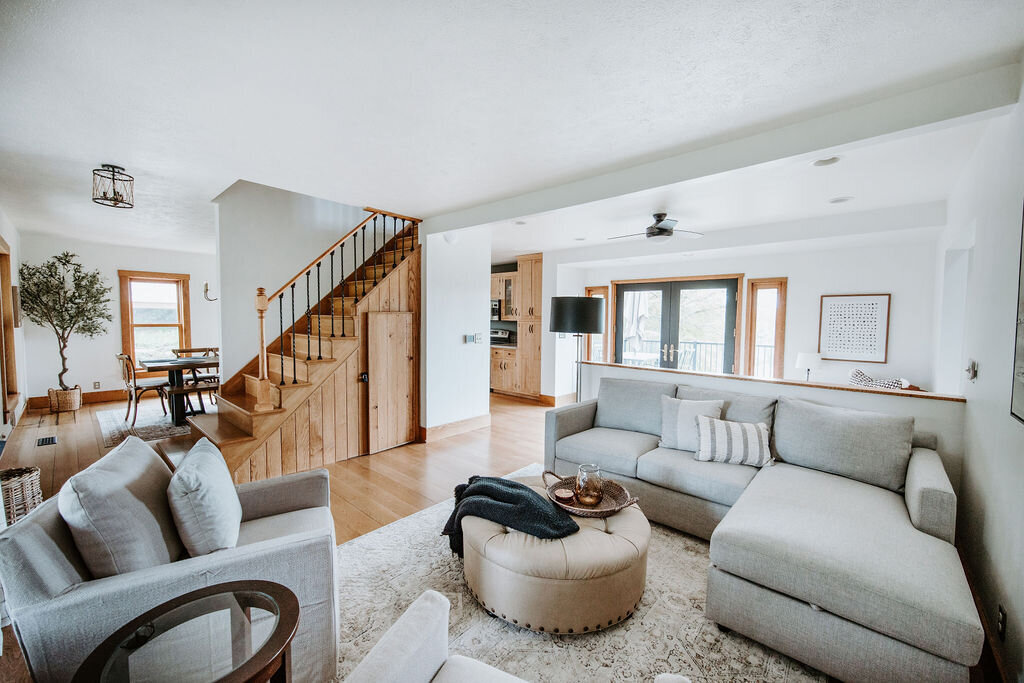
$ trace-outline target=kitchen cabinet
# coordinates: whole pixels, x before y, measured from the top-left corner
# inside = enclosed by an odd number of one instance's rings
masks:
[[[518,374],[517,349],[491,348],[491,388],[496,391],[511,393],[521,393]]]
[[[541,366],[541,322],[537,320],[520,320],[518,324],[517,334],[518,338],[516,371],[518,376],[517,383],[521,393],[533,396],[540,396]]]
[[[503,299],[503,284],[504,280],[502,274],[491,274],[490,279],[490,300],[499,300]]]
[[[520,314],[519,307],[519,274],[515,272],[504,274],[502,289],[502,309],[501,316],[502,320],[508,320],[513,321],[518,320]]]
[[[518,262],[519,290],[518,302],[519,310],[518,320],[541,320],[542,300],[543,262],[540,254],[532,254],[519,257]]]

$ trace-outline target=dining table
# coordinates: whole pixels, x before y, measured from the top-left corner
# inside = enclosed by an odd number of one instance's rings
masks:
[[[171,418],[174,425],[180,426],[185,424],[186,412],[186,394],[190,391],[185,385],[184,373],[204,369],[220,366],[219,356],[198,356],[167,359],[139,360],[140,367],[149,372],[159,372],[166,371],[168,375],[168,382],[170,386],[168,390]]]

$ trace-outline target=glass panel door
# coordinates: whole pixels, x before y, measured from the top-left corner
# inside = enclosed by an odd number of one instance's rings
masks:
[[[670,309],[666,306],[670,297],[669,287],[665,283],[620,285],[617,289],[616,311],[617,315],[616,354],[619,364],[649,367],[670,367],[668,358],[669,318]]]
[[[616,287],[616,362],[628,365],[669,368],[689,371],[730,374],[735,372],[735,342],[737,299],[737,279],[714,279],[621,284]]]

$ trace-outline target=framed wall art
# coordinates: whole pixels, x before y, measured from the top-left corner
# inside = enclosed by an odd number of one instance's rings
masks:
[[[846,295],[821,295],[818,351],[823,360],[848,361],[870,363],[887,363],[889,317],[891,294],[850,294]]]

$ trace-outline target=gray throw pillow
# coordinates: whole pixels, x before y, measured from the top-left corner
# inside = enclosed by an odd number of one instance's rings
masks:
[[[172,473],[159,455],[141,439],[133,436],[127,439],[90,467],[74,475],[63,485],[58,494],[58,508],[61,516],[71,531],[76,547],[94,578],[101,578],[169,563],[180,558],[184,551],[167,502],[166,491]]]
[[[775,422],[774,441],[777,455],[782,461],[839,475],[898,492],[903,490],[911,452],[914,418],[822,405],[797,399],[780,398]]]
[[[663,396],[661,400],[662,406],[662,435],[659,447],[693,452],[697,450],[698,444],[697,416],[707,416],[719,418],[721,414],[723,401],[689,401]]]
[[[205,436],[193,446],[171,478],[166,494],[178,532],[188,552],[193,557],[236,546],[242,517],[242,509],[232,478],[221,453]]]

